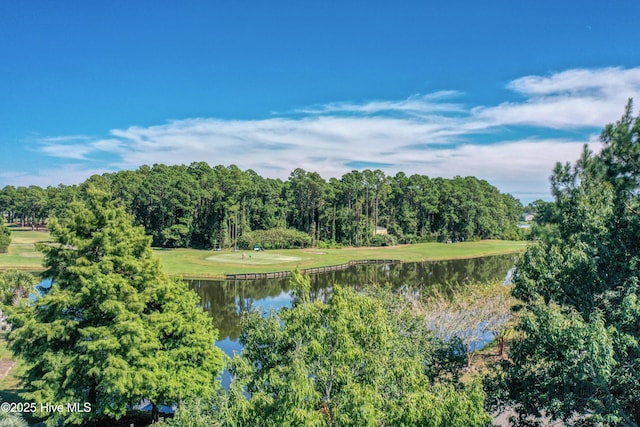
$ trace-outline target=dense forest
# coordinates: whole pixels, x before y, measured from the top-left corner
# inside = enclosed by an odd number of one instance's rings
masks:
[[[89,184],[109,192],[123,203],[127,212],[134,217],[135,225],[143,225],[154,246],[167,247],[222,248],[248,246],[254,243],[289,246],[321,245],[378,246],[399,243],[496,238],[514,239],[518,237],[516,223],[523,211],[520,202],[509,194],[503,194],[488,182],[474,177],[434,178],[416,174],[409,176],[401,172],[389,177],[379,170],[352,171],[339,178],[324,179],[317,173],[295,168],[286,181],[262,177],[252,170],[243,171],[233,165],[211,167],[202,161],[188,166],[145,165],[134,171],[124,171],[93,176],[79,186],[37,187],[21,187],[7,186],[0,190],[0,210],[9,221],[39,226],[50,216],[59,215],[73,200],[82,199]],[[279,230],[274,234],[249,234],[259,230]]]

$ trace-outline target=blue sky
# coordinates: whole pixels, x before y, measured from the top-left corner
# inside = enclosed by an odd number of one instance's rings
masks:
[[[640,52],[637,41],[638,0],[586,1],[511,0],[485,1],[230,1],[113,1],[107,2],[7,0],[0,2],[0,186],[74,184],[94,174],[160,163],[187,164],[196,161],[250,168],[264,176],[284,178],[296,167],[318,172],[327,179],[355,168],[379,168],[392,175],[399,171],[444,177],[475,175],[527,202],[539,198],[549,199],[548,177],[555,162],[576,160],[584,142],[597,151],[600,128],[621,116],[627,98],[640,99]]]

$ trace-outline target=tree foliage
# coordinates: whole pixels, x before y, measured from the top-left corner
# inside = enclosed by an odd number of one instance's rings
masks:
[[[11,242],[11,234],[9,229],[4,223],[2,219],[0,217],[0,253],[6,253]]]
[[[163,273],[150,248],[150,241],[141,227],[133,227],[131,219],[122,208],[113,203],[110,195],[89,186],[83,203],[73,202],[64,216],[49,222],[55,243],[43,246],[46,270],[43,276],[53,279],[51,289],[32,304],[13,311],[10,319],[14,326],[9,338],[10,348],[27,364],[24,376],[27,391],[23,397],[30,402],[63,404],[88,401],[92,409],[90,413],[73,412],[41,413],[49,425],[78,424],[92,419],[117,418],[124,414],[129,406],[148,398],[155,406],[193,396],[210,394],[216,387],[216,376],[220,373],[222,362],[221,352],[214,344],[216,334],[211,321],[197,305],[197,297],[185,283],[171,279]]]
[[[552,186],[555,200],[551,215],[545,221],[553,222],[554,233],[541,236],[541,240],[527,251],[514,274],[514,295],[523,301],[520,334],[511,347],[512,362],[505,365],[506,375],[507,399],[519,413],[521,420],[540,417],[542,410],[551,419],[562,419],[568,425],[610,425],[637,426],[640,422],[640,278],[640,200],[638,191],[640,184],[640,118],[632,118],[630,102],[619,122],[606,126],[601,135],[602,151],[596,155],[585,149],[580,159],[574,164],[557,165],[552,176]]]
[[[401,303],[387,289],[361,293],[337,286],[329,303],[309,300],[309,280],[299,274],[292,274],[296,296],[293,307],[265,317],[255,312],[246,317],[241,337],[245,349],[231,363],[233,378],[229,392],[215,397],[212,411],[195,404],[198,414],[207,416],[208,425],[235,426],[414,426],[486,426],[492,418],[483,409],[484,394],[478,381],[466,387],[457,381],[457,374],[464,365],[465,356],[460,345],[443,343],[428,329],[424,319],[413,314],[406,303]],[[193,404],[180,407],[172,426],[187,426]]]
[[[474,177],[432,178],[417,174],[409,176],[402,172],[387,177],[381,170],[350,171],[338,179],[325,180],[318,173],[296,168],[286,180],[264,178],[251,170],[243,171],[234,165],[212,167],[202,161],[187,166],[145,165],[134,171],[125,171],[93,176],[79,186],[38,188],[8,186],[0,190],[0,209],[10,220],[38,226],[47,216],[58,213],[73,200],[83,198],[84,188],[91,185],[112,193],[115,198],[121,200],[138,225],[142,225],[156,247],[237,248],[240,238],[258,230],[293,229],[305,234],[315,246],[319,243],[363,246],[380,243],[375,233],[380,226],[401,243],[434,240],[438,241],[518,237],[516,225],[523,206],[509,194],[503,194],[486,181]]]
[[[272,229],[268,230],[258,230],[244,233],[238,240],[238,244],[239,248],[252,249],[255,245],[259,245],[266,249],[276,249],[303,248],[311,245],[312,239],[309,234],[293,229]]]
[[[30,294],[35,293],[35,286],[37,282],[36,277],[29,273],[24,271],[12,270],[7,270],[7,271],[0,273],[0,311],[4,307],[15,307],[19,306],[21,301],[30,296]]]

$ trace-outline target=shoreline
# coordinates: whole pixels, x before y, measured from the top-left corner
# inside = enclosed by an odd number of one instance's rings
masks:
[[[304,274],[317,274],[327,272],[344,270],[354,265],[371,264],[393,264],[444,261],[450,261],[463,259],[467,259],[523,253],[524,250],[507,250],[499,252],[482,253],[478,254],[452,257],[443,257],[427,258],[419,260],[381,259],[369,259],[351,260],[345,263],[305,268],[299,271]],[[253,280],[289,277],[291,271],[298,267],[291,268],[293,269],[267,272],[248,272],[226,273],[192,273],[166,272],[170,277],[188,280],[214,280],[218,281],[229,280]],[[0,266],[0,273],[9,270],[15,270],[26,271],[30,273],[39,273],[43,272],[47,269],[43,267],[27,266]]]
[[[371,264],[394,264],[443,261],[450,261],[504,255],[524,253],[524,250],[508,250],[501,252],[482,253],[474,255],[453,257],[443,257],[427,258],[419,260],[377,259],[370,259],[352,260],[345,263],[300,269],[300,272],[304,274],[316,274],[326,272],[344,270],[354,265]],[[229,280],[255,280],[260,279],[283,278],[288,276],[295,267],[289,270],[256,273],[252,272],[226,273],[222,274],[216,273],[210,274],[170,273],[170,277],[177,277],[186,280],[214,280],[218,281]]]

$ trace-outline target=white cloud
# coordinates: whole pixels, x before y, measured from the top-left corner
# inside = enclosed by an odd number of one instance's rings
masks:
[[[629,98],[640,99],[640,67],[631,69],[609,68],[593,70],[582,69],[570,70],[546,76],[527,76],[512,81],[507,87],[528,98],[521,102],[506,102],[494,107],[478,107],[473,110],[474,116],[478,119],[494,125],[528,125],[560,129],[566,129],[584,127],[600,127],[609,122],[615,121],[621,114],[624,106]]]
[[[637,92],[640,85],[640,68],[624,69],[617,67],[600,69],[574,69],[546,76],[528,76],[516,79],[507,86],[515,91],[525,95],[536,96],[565,93],[570,94],[598,93],[602,95],[609,96],[622,92]]]
[[[44,145],[41,149],[41,151],[51,156],[55,157],[71,159],[82,160],[88,160],[87,155],[94,151],[93,147],[89,145],[71,144],[50,144]]]
[[[365,114],[387,113],[391,112],[418,115],[424,115],[436,113],[465,112],[464,107],[460,104],[447,102],[449,99],[461,96],[462,92],[452,91],[440,91],[429,94],[423,95],[418,94],[410,97],[405,100],[391,101],[372,101],[360,104],[344,102],[332,103],[313,108],[298,109],[296,112],[308,114],[321,114],[342,113]]]
[[[40,138],[40,142],[45,143],[55,143],[74,142],[89,141],[91,138],[85,135],[70,135],[66,136],[60,136]]]
[[[576,98],[568,96],[549,97],[532,99],[524,103],[505,103],[498,106],[489,108],[481,107],[474,110],[474,115],[477,120],[493,126],[503,126],[524,125],[560,129],[574,129],[584,127],[594,127],[601,126],[619,117],[627,99],[613,100],[600,99],[593,97],[584,97]]]
[[[345,102],[298,110],[291,115],[259,120],[227,120],[204,118],[173,121],[162,125],[111,130],[108,138],[91,140],[86,138],[49,138],[43,141],[42,151],[51,156],[80,160],[91,160],[91,168],[107,153],[113,161],[102,163],[107,170],[136,168],[143,164],[188,164],[195,161],[205,161],[213,165],[235,164],[244,169],[253,169],[262,175],[284,178],[297,167],[319,172],[323,177],[339,176],[351,169],[350,162],[389,164],[381,169],[390,174],[400,171],[438,176],[473,175],[489,181],[501,189],[526,199],[548,195],[548,178],[556,161],[573,161],[578,158],[583,144],[596,135],[604,124],[618,119],[629,96],[640,98],[640,69],[607,68],[596,70],[571,70],[546,76],[527,76],[515,80],[508,85],[522,100],[505,102],[497,105],[468,107],[451,101],[463,95],[453,90],[424,95],[416,95],[404,100],[376,101],[361,104]],[[79,171],[74,167],[68,170],[69,177]],[[556,137],[551,136],[554,130],[565,131]],[[528,134],[523,134],[523,126],[528,126]],[[567,138],[570,130],[575,137]]]

